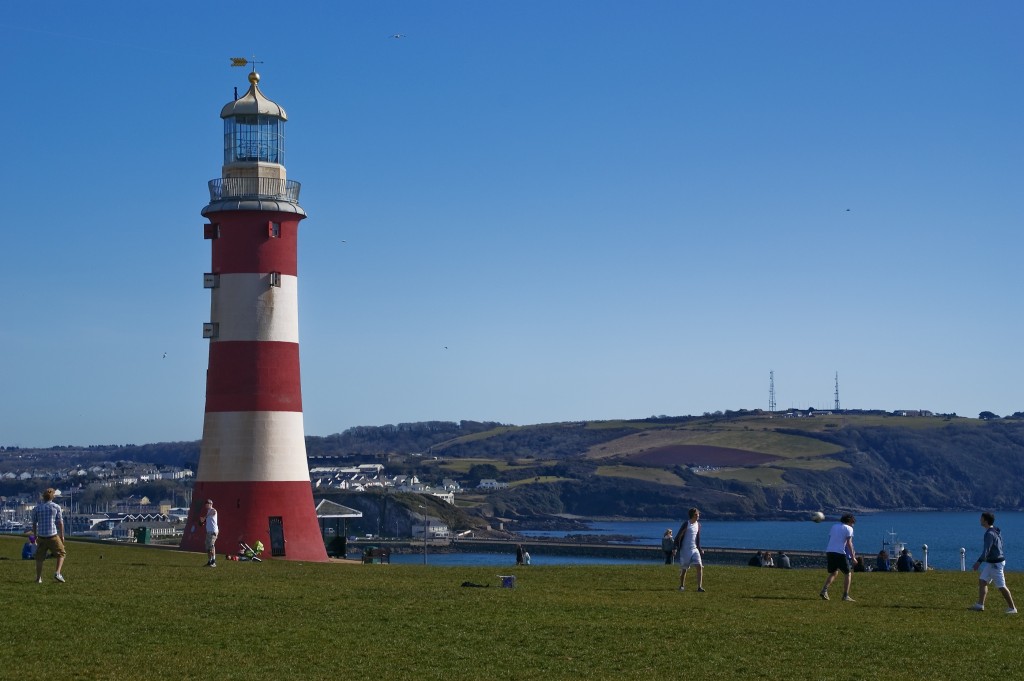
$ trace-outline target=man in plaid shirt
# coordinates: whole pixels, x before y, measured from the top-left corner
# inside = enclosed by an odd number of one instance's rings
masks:
[[[64,527],[61,508],[53,500],[56,495],[56,489],[48,488],[42,493],[42,501],[33,510],[33,525],[32,530],[37,538],[36,567],[36,583],[42,583],[43,564],[48,552],[52,552],[57,558],[55,580],[62,583],[66,581],[61,572],[66,554],[64,544]]]

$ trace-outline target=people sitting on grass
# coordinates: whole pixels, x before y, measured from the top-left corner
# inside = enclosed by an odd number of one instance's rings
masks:
[[[37,548],[36,537],[30,533],[22,549],[22,560],[33,560],[35,557]]]
[[[913,558],[910,552],[907,548],[904,548],[897,560],[896,568],[898,572],[910,572],[914,571],[914,563]]]
[[[889,572],[892,568],[888,552],[884,549],[882,549],[877,556],[875,570],[878,571]]]

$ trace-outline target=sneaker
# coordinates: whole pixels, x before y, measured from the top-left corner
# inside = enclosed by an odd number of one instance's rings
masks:
[[[211,561],[208,565],[208,567],[214,568],[217,567],[216,561]]]
[[[819,594],[821,599],[827,601],[829,600],[829,597],[828,592],[823,590]]]
[[[1005,611],[1005,614],[1009,614],[1013,615],[1018,614],[1016,608],[1014,607],[1015,608],[1010,608]]]
[[[62,574],[58,573],[56,573],[54,577],[57,582],[63,583],[66,581]]]
[[[681,592],[685,591],[685,586],[681,586],[677,589]]]
[[[698,587],[697,592],[701,593],[705,593],[705,589],[702,587]]]
[[[843,596],[842,600],[848,602],[855,602],[855,599],[854,599],[847,594]]]
[[[37,578],[36,583],[41,584],[43,583],[43,581],[41,577],[39,578]]]
[[[983,611],[984,609],[984,605],[980,603],[976,603],[970,607],[970,610],[977,611]]]

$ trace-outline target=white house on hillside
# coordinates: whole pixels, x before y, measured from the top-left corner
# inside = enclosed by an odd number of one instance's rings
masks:
[[[506,488],[510,485],[505,482],[500,482],[494,479],[481,479],[477,487],[478,489],[487,490],[493,490]]]

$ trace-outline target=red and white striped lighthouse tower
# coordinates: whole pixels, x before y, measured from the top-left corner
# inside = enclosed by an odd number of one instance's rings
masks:
[[[185,550],[204,551],[205,529],[199,519],[205,499],[213,499],[219,522],[218,552],[233,553],[242,541],[251,546],[262,540],[270,555],[293,560],[327,561],[327,556],[314,508],[305,448],[300,378],[297,295],[297,231],[305,213],[298,203],[299,183],[287,179],[284,163],[286,114],[283,108],[264,96],[258,86],[260,75],[253,70],[247,93],[224,106],[220,115],[224,122],[224,161],[220,178],[209,181],[210,202],[201,212],[210,222],[204,226],[204,236],[212,243],[212,270],[204,275],[204,286],[211,290],[211,316],[202,333],[210,339],[204,428],[192,505],[181,546]]]

